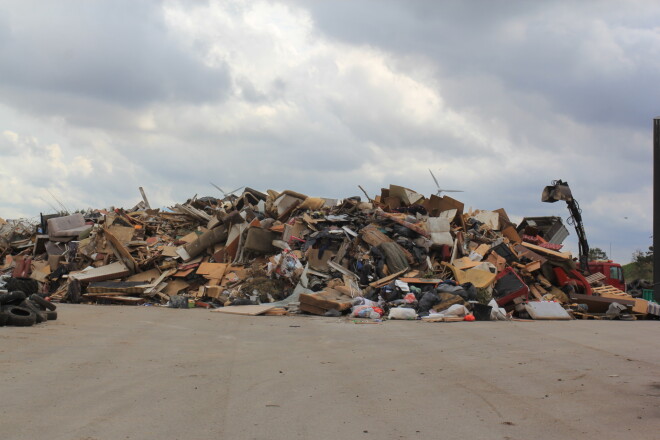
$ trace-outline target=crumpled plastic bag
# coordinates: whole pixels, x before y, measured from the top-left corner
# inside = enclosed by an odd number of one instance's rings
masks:
[[[456,304],[451,306],[447,309],[441,312],[437,313],[429,314],[429,318],[452,317],[452,316],[457,317],[462,317],[467,315],[471,312],[464,306],[459,304]]]
[[[366,318],[377,319],[381,318],[384,313],[383,309],[379,307],[372,306],[368,305],[360,305],[352,307],[351,312],[352,317]]]
[[[267,275],[270,276],[274,275],[278,278],[286,278],[290,279],[297,278],[302,274],[303,268],[302,264],[294,253],[290,249],[286,249],[274,257],[275,263],[269,262],[267,266]]]
[[[492,308],[491,310],[491,314],[490,316],[491,320],[507,320],[507,315],[505,309],[499,307],[495,299],[493,299],[487,304]]]
[[[415,310],[411,308],[401,307],[398,307],[389,309],[388,319],[396,319],[409,320],[413,320],[417,318],[417,314]]]

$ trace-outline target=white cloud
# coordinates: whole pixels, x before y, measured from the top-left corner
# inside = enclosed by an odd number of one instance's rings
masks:
[[[564,214],[565,208],[539,203],[541,187],[558,178],[568,180],[585,209],[589,232],[598,240],[627,228],[637,234],[629,246],[642,249],[650,228],[650,159],[648,129],[638,120],[657,105],[657,92],[647,91],[660,72],[660,30],[650,24],[660,12],[646,3],[594,12],[593,6],[564,2],[526,2],[476,10],[468,1],[443,8],[432,2],[399,1],[297,2],[232,0],[193,3],[176,1],[107,9],[111,3],[98,2],[83,14],[66,1],[54,17],[9,7],[14,39],[5,39],[0,54],[21,54],[20,60],[0,78],[0,176],[0,217],[46,210],[53,200],[47,189],[71,208],[134,205],[139,199],[138,186],[145,187],[151,204],[164,206],[197,194],[218,195],[208,181],[227,187],[290,188],[318,196],[358,195],[357,183],[373,194],[389,183],[404,184],[427,194],[436,192],[427,168],[432,168],[443,186],[467,191],[456,196],[474,208],[506,208],[512,216]],[[73,61],[54,79],[46,74],[66,52]],[[607,217],[632,212],[636,220],[615,226]],[[51,26],[67,26],[66,36],[53,32]],[[617,208],[607,209],[611,194],[617,194]]]

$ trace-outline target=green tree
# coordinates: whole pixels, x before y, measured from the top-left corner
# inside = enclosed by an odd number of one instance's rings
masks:
[[[650,246],[648,251],[644,252],[638,249],[633,254],[632,259],[633,257],[633,262],[641,265],[646,264],[653,264],[653,246]]]
[[[589,261],[600,260],[607,260],[608,258],[606,252],[599,248],[590,248],[589,251]]]

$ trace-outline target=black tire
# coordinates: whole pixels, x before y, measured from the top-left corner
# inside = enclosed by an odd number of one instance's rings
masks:
[[[7,325],[20,326],[31,326],[35,324],[37,318],[35,313],[31,310],[27,308],[18,306],[7,306],[2,310],[8,314],[8,318]]]
[[[38,293],[39,284],[36,280],[27,278],[10,278],[6,283],[7,290],[12,291],[21,291],[28,295]]]
[[[58,311],[50,310],[45,311],[45,312],[47,320],[57,320],[58,313],[56,312]]]
[[[41,296],[37,294],[34,294],[30,296],[30,300],[36,304],[44,310],[48,309],[52,311],[56,310],[57,306],[51,302],[47,300]]]
[[[3,311],[0,310],[0,327],[5,326],[7,323],[9,317],[8,314]]]
[[[20,305],[20,307],[24,307],[31,310],[35,313],[36,317],[36,324],[47,321],[47,317],[44,311],[36,304],[30,300],[26,298]]]
[[[0,305],[18,305],[26,299],[26,294],[21,291],[11,291],[8,293],[0,295]]]

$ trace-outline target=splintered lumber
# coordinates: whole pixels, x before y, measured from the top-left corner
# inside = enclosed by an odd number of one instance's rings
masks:
[[[79,272],[71,273],[68,277],[76,279],[82,282],[90,282],[117,279],[130,275],[130,271],[122,262],[116,262],[108,265]]]
[[[353,298],[350,297],[335,289],[328,288],[320,292],[309,294],[301,292],[299,301],[301,310],[316,314],[322,315],[329,310],[333,309],[335,310],[342,311],[350,309],[352,305]]]
[[[527,242],[523,242],[522,245],[527,248],[534,251],[547,256],[555,257],[562,260],[571,260],[572,256],[570,252],[559,252],[539,246]]]
[[[370,287],[376,288],[381,287],[388,284],[388,283],[397,278],[405,273],[410,269],[407,268],[400,271],[380,279],[369,284]]]
[[[103,233],[111,244],[113,248],[115,254],[119,260],[123,262],[125,266],[129,269],[132,274],[138,271],[138,265],[130,253],[122,243],[106,228]]]

